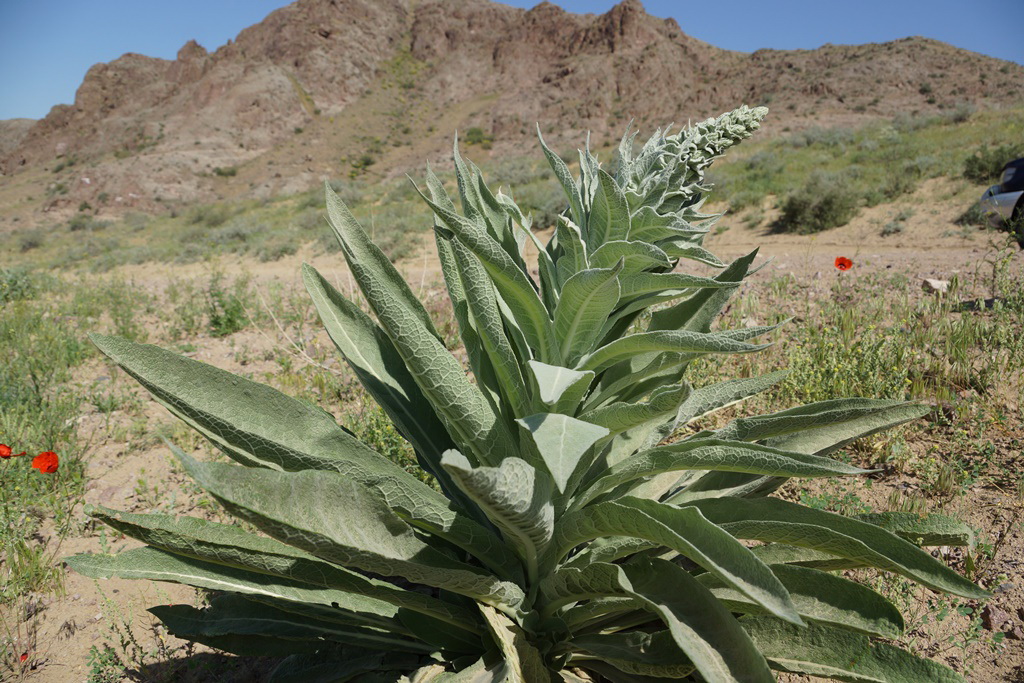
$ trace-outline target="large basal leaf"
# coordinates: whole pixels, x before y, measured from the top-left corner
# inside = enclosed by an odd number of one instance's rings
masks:
[[[361,472],[371,472],[378,477],[387,476],[424,486],[396,465],[363,444],[339,426],[328,413],[269,387],[166,350],[117,338],[94,334],[89,337],[97,347],[143,385],[161,404],[243,464],[281,470],[328,469],[359,477]]]
[[[434,476],[447,496],[466,513],[479,521],[484,521],[482,513],[466,500],[439,466],[440,454],[455,445],[446,428],[420,390],[390,338],[363,312],[339,293],[311,266],[303,265],[303,276],[306,286],[332,339],[371,396],[381,405],[400,433],[413,445],[420,466]],[[463,325],[464,340],[472,362],[476,347],[466,334],[472,331]],[[473,532],[457,543],[465,547],[463,541],[481,536]],[[457,292],[452,290],[453,302],[459,315]],[[438,245],[444,267],[443,249]]]
[[[245,570],[274,575],[320,587],[351,593],[342,604],[351,611],[393,616],[393,607],[410,609],[443,621],[456,628],[473,629],[476,616],[472,612],[415,591],[404,590],[390,583],[369,578],[357,573],[326,563],[303,551],[276,540],[248,533],[237,527],[190,517],[175,517],[157,514],[142,515],[96,507],[87,507],[86,513],[119,531],[159,549],[207,562],[226,565]]]
[[[495,567],[502,568],[502,548],[486,530],[465,516],[450,510],[446,499],[389,460],[364,445],[339,426],[328,413],[271,388],[165,350],[112,337],[92,335],[93,342],[153,394],[161,404],[243,464],[291,471],[309,469],[335,471],[375,490],[403,516],[479,556],[494,558]],[[363,345],[364,353],[370,354],[374,347]],[[416,406],[399,398],[401,405]],[[433,415],[409,416],[413,420]],[[515,571],[511,566],[502,571]]]
[[[642,272],[624,276],[620,278],[622,300],[625,301],[642,295],[659,294],[667,292],[679,292],[680,296],[690,289],[734,289],[736,284],[715,279],[681,273],[654,273]]]
[[[873,644],[868,637],[847,631],[814,624],[801,629],[771,617],[745,618],[740,622],[774,669],[855,683],[963,683],[963,678],[949,669],[935,662],[918,658],[901,649],[885,644]]]
[[[617,402],[583,413],[579,419],[607,428],[611,434],[618,434],[641,425],[647,422],[670,415],[674,416],[691,391],[690,385],[686,383],[675,385],[663,386],[653,391],[647,400],[633,403]]]
[[[485,395],[495,412],[501,414],[503,405],[500,386],[491,359],[483,345],[477,323],[471,311],[454,251],[454,241],[443,237],[439,231],[435,230],[435,242],[438,252],[438,257],[447,288],[452,307],[469,364],[476,380],[477,385]],[[462,495],[456,489],[455,494]]]
[[[234,592],[312,605],[341,606],[351,600],[355,611],[338,608],[339,614],[346,614],[365,623],[381,627],[398,626],[394,618],[397,614],[397,608],[382,601],[354,596],[341,590],[327,589],[303,582],[202,561],[149,547],[126,550],[116,555],[80,554],[66,558],[67,565],[80,574],[94,578],[106,578],[145,579],[182,584],[210,590]]]
[[[615,464],[589,488],[582,502],[629,482],[671,471],[692,470],[712,470],[794,477],[823,477],[865,474],[869,471],[827,458],[780,450],[755,444],[718,439],[701,439],[679,442],[642,452]]]
[[[456,239],[451,244],[469,309],[472,313],[480,341],[489,358],[504,400],[503,405],[511,405],[513,416],[523,416],[529,412],[530,402],[518,360],[504,330],[504,324],[494,291],[486,272],[477,259]]]
[[[802,624],[786,589],[766,565],[727,533],[691,508],[675,508],[652,501],[633,498],[624,498],[617,501],[597,503],[562,517],[556,526],[556,534],[552,545],[555,559],[560,559],[571,549],[583,543],[607,536],[622,536],[640,539],[664,546],[687,557],[720,579],[726,584],[737,589],[773,614]]]
[[[839,422],[835,422],[766,440],[766,444],[783,449],[824,455],[843,448],[858,439],[921,417],[928,413],[929,407],[918,404],[860,399],[874,403],[878,406],[876,410],[867,410],[865,414]]]
[[[569,599],[624,595],[635,598],[665,623],[677,647],[708,682],[732,683],[736,681],[773,681],[767,665],[737,621],[719,601],[686,571],[670,562],[654,559],[645,559],[620,565],[594,564],[582,569],[565,569],[554,575],[547,585],[556,604]],[[678,669],[686,668],[685,660],[676,659]],[[581,636],[585,644],[588,637]],[[652,668],[643,673],[653,673]],[[572,644],[580,644],[574,638]]]
[[[354,276],[362,284],[363,278],[371,278],[380,289],[382,297],[390,300],[416,317],[423,329],[428,330],[437,340],[441,341],[428,312],[384,253],[373,243],[344,203],[337,195],[326,180],[324,184],[328,222],[335,232]]]
[[[201,637],[236,636],[253,636],[289,640],[308,640],[326,645],[331,642],[369,649],[426,654],[432,649],[429,645],[401,635],[368,627],[362,627],[312,619],[263,604],[255,603],[235,595],[227,594],[214,599],[207,609],[197,609],[189,605],[156,606],[149,609],[176,637],[194,640]]]
[[[882,596],[865,586],[829,573],[795,565],[777,564],[770,568],[786,587],[800,615],[806,619],[883,638],[896,639],[903,633],[904,622],[899,610]],[[709,574],[703,574],[697,579],[732,611],[747,614],[764,614],[763,610],[737,591],[724,586],[720,580]]]
[[[445,589],[495,605],[516,605],[523,598],[517,585],[501,581],[483,570],[455,560],[426,543],[371,490],[333,473],[308,471],[285,473],[213,463],[200,463],[179,452],[178,456],[188,473],[232,513],[254,524],[268,534],[330,562],[386,576],[401,576],[410,581]]]
[[[383,330],[355,305],[344,297],[317,271],[311,266],[303,264],[304,284],[330,337],[364,387],[385,411],[400,433],[411,443],[418,454],[427,458],[426,469],[432,470],[443,452],[454,445],[445,428],[418,387],[393,343]]]
[[[944,515],[931,513],[923,514],[908,512],[884,512],[856,515],[855,518],[881,527],[917,545],[926,546],[974,546],[976,540],[973,528],[958,520]]]
[[[459,191],[464,213],[471,218],[478,217],[484,222],[490,235],[502,246],[506,253],[519,267],[524,272],[528,271],[520,253],[519,244],[508,225],[508,218],[506,213],[483,181],[480,171],[471,161],[467,162],[460,156],[457,135],[453,143],[453,157]]]
[[[834,443],[849,439],[853,428],[859,433],[865,429],[883,429],[893,424],[895,420],[905,421],[919,417],[928,410],[925,406],[900,401],[856,398],[845,398],[812,403],[772,414],[736,419],[717,431],[719,438],[744,441],[755,441],[784,438],[794,444],[801,444],[800,451],[813,453],[833,447]]]
[[[586,246],[583,241],[583,234],[580,227],[564,215],[559,215],[557,219],[555,229],[555,237],[549,245],[556,244],[562,254],[556,260],[556,270],[560,287],[575,274],[591,267]]]
[[[424,200],[430,207],[449,234],[454,236],[476,256],[486,270],[496,288],[513,314],[515,321],[523,331],[540,360],[547,361],[557,358],[558,352],[551,319],[532,282],[529,278],[481,226],[438,205],[421,193]]]
[[[366,234],[335,195],[328,203],[329,217],[342,243],[342,249],[352,273],[379,322],[394,344],[408,370],[425,396],[446,426],[449,433],[464,452],[484,463],[498,462],[501,458],[511,454],[512,437],[478,388],[467,379],[461,365],[448,351],[432,329],[423,324],[416,309],[410,306],[403,297],[394,295],[390,273],[374,267],[375,263],[362,263],[356,258],[358,252],[348,246],[367,239]]]
[[[669,256],[674,259],[683,258],[696,261],[717,268],[724,268],[726,265],[712,253],[702,247],[685,240],[679,239],[674,240],[668,240],[659,244],[662,250]]]
[[[788,544],[817,550],[858,561],[870,566],[900,574],[931,588],[969,598],[982,599],[988,594],[919,548],[878,526],[839,515],[806,507],[774,498],[749,499],[725,498],[699,500],[691,504],[714,523],[738,538]]]

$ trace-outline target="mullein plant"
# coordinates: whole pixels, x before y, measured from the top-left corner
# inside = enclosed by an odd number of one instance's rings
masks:
[[[970,529],[949,518],[902,513],[846,516],[809,508],[771,495],[791,477],[863,476],[867,471],[829,457],[857,439],[920,417],[927,409],[904,402],[850,397],[734,420],[715,430],[681,429],[779,383],[782,372],[694,387],[686,381],[687,366],[706,355],[756,352],[776,325],[712,331],[712,322],[752,269],[756,251],[725,265],[701,245],[716,216],[702,212],[709,164],[757,129],[767,110],[743,108],[674,132],[659,131],[637,150],[631,133],[620,144],[613,175],[588,150],[580,151],[578,176],[541,141],[541,147],[569,202],[545,245],[511,196],[490,190],[477,167],[454,151],[458,206],[429,168],[421,195],[433,212],[438,255],[472,376],[449,351],[419,299],[328,186],[327,216],[371,313],[348,300],[311,266],[303,266],[304,282],[330,337],[364,387],[387,414],[437,486],[431,487],[362,443],[324,411],[267,387],[163,349],[94,335],[97,346],[181,419],[238,463],[201,462],[171,445],[183,468],[230,513],[264,533],[194,518],[90,508],[89,515],[148,545],[114,555],[75,555],[67,564],[84,575],[172,581],[216,592],[207,607],[159,606],[151,609],[171,633],[230,653],[281,657],[272,681],[545,683],[551,681],[773,681],[773,669],[847,681],[960,681],[957,673],[883,642],[901,637],[905,622],[890,601],[842,572],[860,567],[894,573],[934,590],[978,600],[987,594],[919,547],[970,544]],[[683,259],[720,269],[714,278],[675,272]]]

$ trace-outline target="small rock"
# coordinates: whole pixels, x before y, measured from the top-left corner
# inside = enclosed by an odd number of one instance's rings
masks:
[[[1001,584],[993,589],[995,593],[1007,593],[1016,589],[1016,585],[1011,582],[1006,582]]]
[[[1016,626],[1007,633],[1007,637],[1012,639],[1019,640],[1024,640],[1024,630],[1020,625]]]
[[[927,293],[945,294],[948,290],[950,284],[949,281],[926,278],[922,282],[922,287]]]
[[[997,631],[1001,630],[1003,625],[1011,619],[1011,615],[1004,610],[994,605],[987,605],[983,610],[981,616],[984,627],[991,631]]]

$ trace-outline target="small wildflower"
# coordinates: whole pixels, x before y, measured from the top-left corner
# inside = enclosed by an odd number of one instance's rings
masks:
[[[17,457],[22,456],[26,454],[24,451],[20,453],[15,454],[10,446],[0,443],[0,458],[6,459],[12,457]]]
[[[841,271],[845,271],[850,269],[853,265],[852,260],[846,257],[841,256],[836,258],[834,263],[835,267]]]
[[[57,454],[51,451],[47,451],[41,453],[33,458],[32,467],[38,469],[44,473],[54,473],[58,470],[59,459]]]

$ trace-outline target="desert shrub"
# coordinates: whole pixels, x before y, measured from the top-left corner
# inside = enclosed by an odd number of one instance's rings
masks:
[[[268,241],[261,245],[256,250],[256,256],[262,262],[269,262],[278,260],[289,255],[294,255],[297,251],[297,245],[292,241],[287,241],[278,240],[274,241]]]
[[[267,226],[259,222],[255,222],[251,216],[240,215],[233,218],[222,226],[207,233],[206,238],[210,244],[222,247],[226,247],[234,251],[241,251],[244,245],[263,233],[267,230]]]
[[[245,328],[249,320],[247,309],[250,302],[249,282],[247,278],[239,278],[229,285],[221,273],[215,273],[211,278],[205,290],[207,314],[210,334],[215,337],[228,336]]]
[[[545,180],[551,177],[550,169],[545,165],[530,157],[523,156],[505,157],[497,160],[492,168],[492,174],[503,186],[510,187],[513,191],[518,187],[539,180]]]
[[[969,180],[980,183],[997,182],[1004,166],[1009,162],[1024,155],[1024,145],[1017,143],[1009,143],[995,147],[984,144],[964,159],[963,176]]]
[[[84,214],[77,214],[68,220],[68,228],[70,232],[85,231],[96,231],[104,229],[110,225],[109,221],[104,221],[98,220],[91,216]]]
[[[843,177],[839,175],[814,174],[803,187],[787,195],[781,205],[781,213],[777,227],[781,232],[795,232],[801,234],[813,233],[844,225],[856,215],[859,204],[859,196],[847,186]]]
[[[28,252],[41,247],[44,243],[43,233],[39,230],[21,232],[17,240],[19,250],[23,253]]]
[[[494,139],[493,135],[486,132],[481,127],[470,127],[465,132],[463,140],[468,145],[479,145],[485,149],[491,149]]]
[[[852,129],[843,127],[811,127],[789,135],[789,144],[796,148],[803,147],[816,146],[841,148],[852,143],[855,138],[855,133]]]
[[[151,218],[148,214],[133,211],[125,214],[122,220],[126,227],[136,232],[144,229],[149,225]]]
[[[203,225],[209,228],[213,228],[222,225],[230,219],[234,213],[228,205],[220,204],[197,206],[190,213],[188,217],[188,223],[195,225]]]
[[[30,298],[35,295],[37,288],[36,282],[27,270],[16,268],[0,268],[0,304],[5,304],[15,301]]]
[[[535,182],[513,189],[513,196],[520,207],[528,214],[532,216],[534,226],[539,229],[544,229],[553,227],[564,208],[564,197],[559,188],[550,182]]]
[[[227,167],[214,167],[213,174],[219,177],[233,177],[237,175],[238,170],[236,166],[231,166]]]
[[[713,217],[703,213],[706,167],[758,128],[766,110],[743,108],[678,131],[657,133],[635,156],[630,136],[623,141],[615,177],[584,152],[578,178],[544,143],[541,147],[568,201],[551,238],[543,244],[515,200],[489,189],[477,167],[455,154],[461,209],[429,170],[423,197],[433,214],[441,267],[465,350],[464,361],[448,351],[430,313],[343,202],[327,191],[328,218],[372,318],[308,265],[302,276],[327,332],[382,414],[370,413],[357,428],[371,448],[321,409],[255,382],[161,349],[94,335],[95,344],[152,392],[161,403],[240,464],[202,462],[172,447],[184,470],[247,527],[90,507],[89,515],[149,545],[110,555],[76,555],[66,562],[84,575],[162,579],[225,591],[203,607],[164,604],[150,609],[172,634],[229,652],[280,657],[273,680],[446,681],[530,683],[674,680],[729,682],[774,680],[770,669],[846,680],[959,681],[950,670],[881,641],[898,639],[905,625],[895,605],[842,570],[864,567],[895,574],[938,591],[979,599],[987,594],[918,546],[969,544],[971,529],[947,517],[900,513],[841,515],[772,496],[789,478],[867,475],[833,454],[856,439],[925,415],[928,409],[898,400],[829,399],[773,414],[738,418],[712,431],[704,417],[780,384],[784,372],[690,386],[690,365],[711,355],[758,352],[772,325],[712,331],[711,326],[754,265],[756,251],[725,265],[701,245]],[[681,261],[698,261],[719,271],[714,278],[675,272]],[[537,271],[524,260],[519,234],[536,245]],[[880,368],[865,364],[858,376],[877,377]]]

